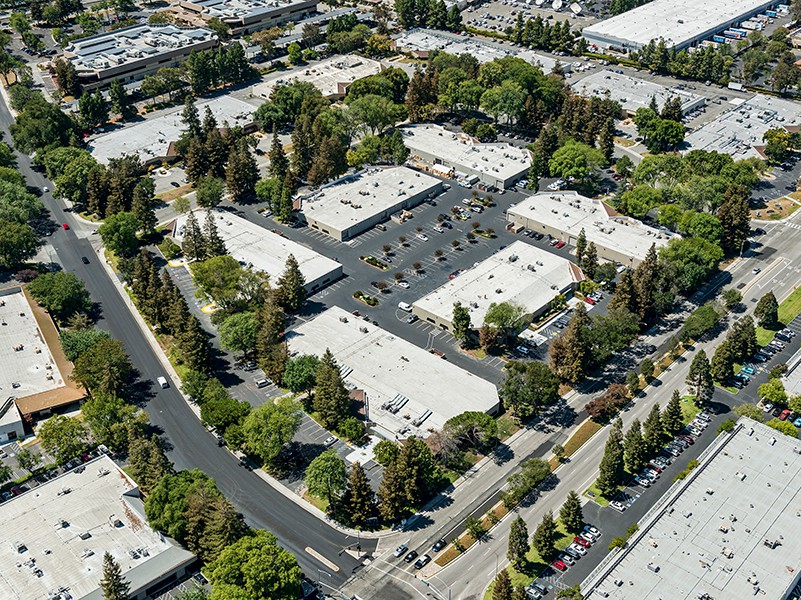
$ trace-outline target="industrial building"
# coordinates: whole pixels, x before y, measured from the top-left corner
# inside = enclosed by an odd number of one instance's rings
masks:
[[[170,10],[182,21],[200,25],[207,23],[211,18],[217,18],[228,25],[233,36],[240,36],[292,22],[298,22],[316,14],[318,1],[314,0],[176,0]]]
[[[438,125],[426,124],[406,125],[399,128],[404,138],[404,143],[410,151],[409,163],[415,164],[416,160],[422,161],[419,166],[446,177],[457,179],[468,184],[479,182],[502,189],[508,188],[526,175],[531,163],[531,156],[529,150],[506,143],[483,143],[465,134],[452,132]]]
[[[639,523],[639,528],[623,547],[612,551],[580,586],[585,599],[638,600],[649,598],[667,600],[722,600],[758,597],[782,600],[793,596],[801,578],[801,537],[797,535],[801,481],[801,447],[797,438],[787,436],[749,418],[740,418],[732,432],[720,435],[699,457],[699,465],[685,479],[679,480],[657,501]]]
[[[0,290],[0,387],[0,443],[23,436],[23,423],[20,417],[34,418],[41,415],[49,415],[53,409],[77,403],[86,396],[84,390],[69,378],[72,372],[72,364],[66,359],[60,345],[56,328],[50,316],[18,287]]]
[[[594,97],[609,98],[620,103],[624,116],[632,117],[639,108],[648,108],[653,98],[660,110],[670,98],[679,97],[683,114],[688,113],[706,104],[706,98],[677,87],[668,88],[654,82],[617,73],[611,70],[603,70],[594,72],[572,84],[572,88],[575,93],[587,98]]]
[[[481,64],[509,56],[516,56],[540,68],[546,73],[550,73],[558,64],[563,73],[569,72],[571,67],[569,62],[563,63],[546,55],[537,53],[527,49],[520,49],[484,39],[461,37],[452,33],[428,29],[411,29],[394,37],[393,46],[396,51],[411,55],[417,58],[427,59],[433,51],[443,51],[454,55],[469,54],[476,58]]]
[[[653,244],[658,249],[667,245],[670,239],[678,235],[648,226],[637,220],[617,213],[611,206],[600,200],[587,198],[573,191],[538,193],[507,210],[507,219],[512,225],[543,233],[573,245],[583,228],[588,243],[593,242],[597,249],[599,258],[620,263],[628,267],[637,267]]]
[[[348,86],[355,80],[378,74],[383,70],[380,62],[352,54],[334,56],[314,64],[310,64],[287,71],[275,71],[265,76],[261,82],[252,87],[253,96],[265,99],[269,99],[276,88],[283,85],[289,85],[296,82],[306,82],[310,83],[320,90],[323,96],[333,101],[341,100],[346,95]]]
[[[138,155],[145,165],[155,164],[160,166],[162,162],[176,159],[178,155],[173,145],[187,128],[182,119],[183,107],[175,107],[158,115],[154,115],[144,120],[127,124],[92,138],[86,146],[98,162],[105,163],[124,154]],[[258,106],[228,95],[223,95],[196,104],[199,114],[204,116],[207,106],[220,127],[227,127],[241,126],[248,132],[255,129],[253,116]]]
[[[412,312],[421,319],[442,329],[452,332],[453,305],[458,302],[469,310],[472,328],[478,328],[483,324],[486,313],[491,304],[511,303],[524,307],[523,325],[547,311],[555,297],[560,294],[569,297],[585,277],[578,266],[566,259],[523,241],[516,241],[507,247],[450,280],[429,294],[413,303]]]
[[[700,3],[695,0],[654,0],[641,6],[583,28],[582,35],[589,43],[591,48],[615,50],[622,53],[640,49],[652,40],[664,39],[668,48],[684,49],[696,45],[718,33],[737,25],[780,3],[775,0],[710,0]]]
[[[311,194],[299,198],[299,207],[309,227],[322,232],[339,241],[345,241],[382,222],[388,220],[391,215],[418,205],[428,198],[434,197],[443,190],[442,180],[406,167],[372,167],[344,177],[328,184]]]
[[[332,307],[310,321],[301,325],[286,335],[288,346],[291,353],[322,355],[328,347],[336,359],[345,382],[350,388],[363,390],[365,398],[365,413],[376,431],[389,439],[402,439],[413,435],[424,437],[431,431],[441,428],[448,419],[467,411],[479,411],[494,414],[499,410],[499,399],[495,385],[470,373],[437,356],[338,307]]]
[[[204,50],[215,47],[218,43],[217,35],[211,30],[201,27],[179,27],[171,24],[163,25],[140,24],[83,38],[70,43],[64,50],[64,57],[71,61],[77,72],[81,85],[86,90],[108,85],[113,79],[118,79],[123,83],[141,79],[163,67],[174,67],[187,58],[191,52]]]
[[[685,139],[686,150],[701,150],[714,151],[730,155],[736,160],[752,157],[765,158],[763,136],[769,129],[780,128],[796,128],[801,125],[801,106],[796,102],[758,94],[747,100],[739,102],[733,108],[688,134]]]
[[[267,274],[270,282],[274,284],[285,270],[286,262],[290,255],[294,256],[305,279],[305,289],[310,295],[342,277],[343,273],[341,264],[318,253],[307,247],[285,237],[277,230],[269,230],[230,212],[216,208],[213,213],[219,234],[225,244],[228,254],[244,265]],[[182,243],[187,216],[183,215],[176,220],[173,235],[178,243]],[[202,227],[205,216],[200,212],[196,217]]]
[[[54,600],[102,600],[103,594],[99,586],[103,573],[104,553],[109,552],[120,567],[121,573],[130,585],[130,600],[142,600],[154,596],[160,589],[184,576],[196,560],[193,554],[148,526],[138,485],[106,455],[101,456],[40,485],[31,491],[0,504],[0,515],[5,543],[0,544],[0,560],[4,567],[0,579],[0,596],[5,600],[49,599]]]

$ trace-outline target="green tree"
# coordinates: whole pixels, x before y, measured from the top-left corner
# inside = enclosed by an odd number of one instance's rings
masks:
[[[793,438],[798,438],[798,429],[791,423],[787,421],[783,421],[777,418],[773,418],[765,424],[768,426],[784,434]]]
[[[672,396],[661,415],[662,424],[666,433],[671,436],[677,434],[684,426],[680,395],[678,390],[674,390]]]
[[[556,524],[553,517],[553,513],[549,510],[544,514],[542,519],[535,531],[532,537],[532,545],[543,560],[549,560],[556,552],[555,544],[557,537],[557,531]]]
[[[550,352],[550,362],[552,370],[562,380],[573,383],[580,381],[584,376],[591,360],[589,337],[589,325],[590,321],[583,303],[578,304],[572,318],[562,334],[552,342]]]
[[[624,454],[624,459],[627,471],[631,473],[639,472],[647,463],[649,454],[649,450],[648,446],[643,438],[640,420],[635,419],[631,425],[623,440]]]
[[[654,364],[652,360],[648,358],[644,358],[641,363],[640,368],[640,372],[643,376],[646,382],[649,382],[653,379],[655,368]]]
[[[585,250],[581,264],[581,268],[589,279],[592,280],[596,278],[598,267],[598,258],[597,249],[594,242],[590,242]]]
[[[512,592],[513,592],[511,580],[508,572],[504,569],[498,573],[493,582],[492,589],[492,600],[512,600]]]
[[[453,307],[452,326],[454,337],[459,341],[461,346],[465,347],[469,340],[471,325],[471,318],[468,309],[459,302],[455,302]]]
[[[226,184],[231,197],[235,201],[241,201],[251,198],[255,195],[255,186],[259,179],[259,172],[255,161],[246,143],[243,141],[234,146],[229,154],[226,172]]]
[[[647,456],[652,456],[656,454],[661,450],[664,440],[664,427],[661,420],[661,415],[659,405],[657,402],[652,407],[643,425],[643,439]]]
[[[113,395],[106,396],[98,394],[86,400],[81,407],[81,412],[85,422],[89,425],[94,441],[101,443],[114,450],[121,451],[127,450],[131,435],[142,435],[147,423],[145,413],[137,411],[136,407]]]
[[[38,467],[41,461],[41,455],[26,448],[22,448],[17,454],[17,461],[20,467],[32,474]],[[4,478],[0,476],[0,480]],[[9,476],[6,480],[11,478]]]
[[[585,231],[583,226],[577,237],[575,244],[575,248],[576,262],[581,265],[584,253],[587,247],[587,241]]]
[[[518,570],[525,562],[527,553],[530,547],[528,537],[528,532],[526,522],[519,516],[511,523],[508,545],[507,558]]]
[[[312,460],[305,472],[305,483],[310,493],[316,496],[327,499],[330,507],[334,501],[345,488],[348,480],[345,462],[333,449],[329,449]]]
[[[604,497],[611,498],[616,493],[624,471],[624,451],[622,445],[622,434],[621,429],[616,423],[611,429],[610,434],[605,446],[604,455],[601,461],[599,476],[596,482],[596,486]]]
[[[351,468],[346,488],[340,503],[349,523],[357,527],[362,527],[366,525],[367,521],[375,516],[376,512],[375,494],[361,465],[357,460]]]
[[[88,292],[85,288],[84,283],[73,274],[63,271],[52,273],[43,273],[27,285],[27,289],[34,299],[56,318],[63,321],[79,312],[88,312],[91,307],[91,303]]]
[[[215,208],[222,200],[225,186],[225,182],[219,178],[211,176],[203,177],[198,183],[196,190],[196,198],[198,206],[207,209]]]
[[[686,379],[686,383],[695,389],[698,398],[702,398],[712,391],[713,387],[713,383],[710,371],[710,364],[705,352],[702,348],[698,352],[691,363],[689,371]]]
[[[525,309],[520,305],[513,302],[503,302],[499,303],[491,302],[485,314],[484,324],[491,326],[499,330],[503,335],[508,336],[512,334],[519,326]]]
[[[124,119],[130,116],[131,110],[131,101],[124,87],[119,79],[113,79],[110,85],[108,94],[109,94],[110,107],[114,114],[118,114]]]
[[[735,407],[733,411],[738,417],[747,417],[759,422],[763,422],[764,417],[764,413],[762,409],[752,404],[745,403]]]
[[[737,290],[733,288],[728,288],[721,294],[724,304],[728,310],[732,310],[740,304],[742,300],[742,294]]]
[[[758,391],[759,397],[770,403],[783,406],[787,404],[788,397],[781,379],[777,378],[774,378],[759,386]]]
[[[127,381],[132,369],[129,358],[121,341],[109,338],[101,338],[76,359],[71,378],[92,392],[102,394],[114,394],[120,391],[123,385]]]
[[[140,436],[130,439],[128,446],[128,473],[137,483],[142,491],[147,494],[158,485],[164,477],[172,472],[172,467],[163,450],[158,437],[154,435],[150,438]]]
[[[735,322],[727,336],[727,341],[730,343],[732,352],[736,359],[741,360],[752,355],[757,351],[758,347],[756,332],[753,320],[750,315],[746,316]]]
[[[568,533],[578,534],[582,529],[584,522],[581,500],[575,490],[571,490],[568,495],[566,500],[560,510],[560,519]]]
[[[283,384],[294,393],[308,392],[314,386],[316,379],[316,373],[319,366],[319,359],[313,355],[304,355],[288,360],[283,376]]]
[[[1,464],[0,467],[0,484],[10,481],[13,476],[13,471],[10,466],[5,464]]]
[[[772,291],[769,291],[761,297],[754,309],[754,316],[757,320],[760,326],[769,329],[775,329],[779,322],[778,313],[778,303],[775,296]]]
[[[722,341],[717,347],[710,364],[710,374],[713,380],[722,383],[727,383],[734,373],[734,357],[732,352],[730,343],[726,341]]]
[[[550,172],[553,176],[583,180],[600,166],[604,161],[604,157],[601,151],[579,142],[570,140],[554,153],[548,164]]]
[[[382,517],[388,521],[395,521],[408,513],[409,509],[428,498],[442,479],[442,473],[429,447],[422,440],[410,436],[402,446],[396,459],[386,467],[378,492],[379,508]]]
[[[226,255],[227,251],[224,242],[220,236],[215,223],[213,213],[207,210],[204,226],[203,249],[205,250],[207,258],[211,258]]]
[[[256,530],[223,550],[208,568],[209,579],[213,587],[212,600],[223,600],[253,598],[269,598],[273,600],[295,600],[300,592],[302,573],[295,557],[288,551],[280,547],[274,535],[264,530]]]
[[[296,311],[301,307],[306,297],[305,285],[306,281],[304,276],[294,255],[290,254],[286,261],[285,268],[278,280],[275,292],[278,303],[287,311]]]
[[[395,104],[391,99],[375,94],[368,94],[354,100],[349,107],[348,114],[355,124],[375,135],[380,133],[387,128],[394,125],[406,116],[406,110],[403,105]]]
[[[400,451],[400,448],[398,444],[389,440],[381,440],[376,445],[374,451],[374,455],[377,462],[383,466],[387,466],[397,458]]]
[[[3,221],[0,225],[0,266],[5,269],[11,269],[34,257],[42,244],[32,227],[26,223]]]
[[[222,347],[228,350],[241,353],[247,356],[251,355],[255,349],[260,326],[255,313],[249,312],[231,314],[219,327],[220,343]]]
[[[532,361],[521,363],[514,361],[509,361],[500,390],[500,395],[503,401],[505,408],[514,410],[519,417],[524,419],[536,415],[540,408],[555,403],[559,398],[559,379],[547,365],[538,361]]]
[[[109,552],[105,552],[103,559],[103,576],[100,582],[100,587],[102,591],[104,600],[128,600],[130,589],[130,585],[122,574],[120,567]]]
[[[134,213],[130,212],[119,212],[106,219],[105,223],[98,228],[98,231],[104,244],[113,252],[122,257],[131,257],[136,251],[139,245],[139,241],[136,234],[139,228],[139,221]]]
[[[246,418],[243,424],[243,432],[247,449],[259,457],[266,463],[272,463],[279,455],[284,445],[292,439],[299,426],[302,419],[300,409],[295,403],[288,399],[284,399],[277,402],[269,402],[253,410]]]
[[[274,125],[272,144],[269,154],[269,172],[270,176],[276,178],[280,181],[283,181],[289,168],[289,162],[284,151],[283,146],[279,140],[276,127]]]
[[[315,378],[315,391],[313,401],[314,410],[318,413],[321,423],[328,429],[336,429],[340,422],[348,416],[351,402],[349,394],[341,376],[339,367],[329,349],[326,350],[318,366]]]
[[[56,415],[44,422],[39,431],[42,448],[49,454],[55,457],[58,463],[62,464],[78,456],[88,448],[87,431],[85,425],[77,419],[60,415]]]
[[[481,452],[485,452],[497,442],[498,436],[498,428],[497,421],[491,416],[481,411],[467,411],[448,419],[443,427],[461,446],[476,449]]]

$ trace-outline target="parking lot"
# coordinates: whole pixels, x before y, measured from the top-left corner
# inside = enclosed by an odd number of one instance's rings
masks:
[[[524,19],[535,18],[538,14],[544,20],[551,23],[570,21],[572,29],[582,29],[600,20],[599,16],[590,8],[584,8],[581,16],[575,16],[568,8],[569,3],[565,3],[564,8],[558,11],[553,10],[551,1],[538,6],[533,2],[527,2],[511,0],[493,0],[493,1],[474,4],[465,10],[462,15],[464,23],[476,28],[499,32],[504,32],[506,28],[514,27],[518,14],[522,13]]]

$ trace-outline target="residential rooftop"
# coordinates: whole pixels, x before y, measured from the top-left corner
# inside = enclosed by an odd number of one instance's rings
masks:
[[[322,355],[328,347],[337,361],[345,381],[354,389],[363,389],[368,395],[369,417],[388,439],[407,437],[411,435],[426,436],[429,430],[441,428],[448,419],[467,411],[497,412],[499,401],[495,385],[433,354],[338,307],[332,307],[308,322],[287,333],[287,343],[292,353]]]
[[[200,27],[180,27],[171,24],[161,25],[140,24],[80,39],[65,47],[65,54],[73,63],[78,71],[100,71],[138,62],[147,63],[158,62],[158,55],[172,53],[177,49],[203,44],[216,39],[216,34],[211,30]]]
[[[801,104],[786,100],[758,94],[746,100],[735,99],[731,101],[734,107],[686,136],[685,143],[689,150],[697,149],[718,152],[730,155],[736,160],[752,157],[763,158],[762,150],[764,146],[763,135],[770,129],[777,128],[798,127],[801,123]]]
[[[305,279],[307,291],[312,291],[316,285],[320,287],[339,278],[343,272],[341,264],[316,252],[310,248],[225,210],[215,208],[213,212],[218,231],[225,244],[229,254],[241,263],[268,274],[271,284],[275,284],[285,269],[286,261],[290,254],[294,256]],[[180,242],[183,238],[187,215],[183,215],[176,220],[174,237]],[[201,226],[206,218],[202,212],[196,215]]]
[[[384,168],[370,168],[342,178],[303,198],[302,211],[307,218],[327,225],[338,231],[344,231],[360,224],[422,193],[435,193],[442,187],[442,180],[403,166]]]
[[[449,164],[460,165],[469,170],[485,174],[494,179],[501,180],[512,179],[529,168],[531,161],[529,150],[506,143],[482,143],[469,136],[452,132],[438,125],[424,124],[414,124],[399,128],[404,138],[404,142],[413,155],[438,157]]]
[[[522,306],[527,314],[534,314],[549,304],[554,297],[584,279],[581,269],[570,261],[526,242],[518,240],[447,282],[426,296],[413,303],[414,308],[437,316],[451,322],[454,303],[459,302],[470,311],[472,327],[481,327],[490,304],[508,302]]]
[[[719,436],[699,458],[700,465],[684,480],[676,482],[639,522],[639,530],[622,550],[611,553],[580,586],[587,599],[639,600],[646,598],[672,600],[766,598],[784,599],[801,578],[801,536],[797,535],[801,494],[801,442],[750,419],[741,417],[732,433]]]
[[[102,599],[99,583],[103,573],[103,555],[108,551],[120,566],[121,572],[131,585],[131,591],[139,590],[171,570],[194,559],[192,554],[150,529],[145,518],[137,486],[108,456],[102,456],[84,464],[84,469],[70,471],[0,505],[0,515],[5,543],[0,544],[0,563],[4,564],[0,578],[0,597],[6,600],[33,600]]]
[[[157,115],[148,117],[141,121],[119,127],[91,139],[87,146],[94,158],[103,163],[124,154],[138,155],[145,162],[162,159],[171,155],[171,144],[179,140],[186,127],[182,119],[183,107],[177,107]],[[205,114],[206,106],[210,109],[220,127],[224,127],[226,123],[231,127],[238,125],[243,127],[253,122],[253,115],[258,106],[228,95],[223,95],[204,102],[198,102],[196,106],[201,117]]]
[[[585,97],[607,97],[620,103],[622,108],[629,113],[634,113],[640,108],[648,108],[653,97],[660,111],[667,101],[673,97],[677,97],[681,100],[682,112],[686,113],[699,106],[705,104],[706,100],[703,96],[693,94],[677,87],[669,88],[654,82],[625,75],[618,74],[611,70],[603,70],[593,72],[587,76],[573,83],[571,87],[575,93]]]
[[[560,231],[577,238],[581,230],[584,228],[587,241],[611,249],[636,261],[641,261],[651,246],[664,247],[675,234],[670,233],[648,226],[637,220],[617,213],[612,207],[600,200],[587,198],[573,191],[543,192],[535,194],[506,211],[510,219],[516,215],[541,223],[552,229]]]
[[[653,1],[584,28],[581,34],[594,44],[599,38],[619,47],[636,49],[648,44],[652,40],[664,39],[669,48],[675,46],[681,49],[705,38],[722,29],[756,14],[763,10],[776,5],[775,0],[706,0],[701,4],[696,0],[653,0]]]
[[[539,67],[546,73],[550,73],[558,61],[564,73],[570,70],[570,62],[563,63],[546,55],[540,54],[524,48],[519,49],[509,45],[476,38],[466,38],[446,32],[420,28],[406,31],[394,38],[397,49],[403,52],[410,52],[425,58],[430,52],[436,50],[443,51],[454,55],[469,54],[476,58],[482,64],[499,58],[503,58],[510,55],[519,57],[526,61]]]
[[[289,85],[296,82],[307,82],[313,84],[326,98],[341,97],[345,95],[348,87],[355,80],[380,73],[383,69],[380,62],[352,54],[334,56],[319,62],[301,67],[297,67],[289,71],[276,71],[266,75],[260,83],[253,85],[252,94],[260,98],[269,99],[275,89],[283,85]]]

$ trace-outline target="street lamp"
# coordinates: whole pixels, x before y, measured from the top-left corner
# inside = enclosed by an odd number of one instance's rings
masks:
[[[431,589],[432,589],[435,594],[439,597],[444,599],[446,597],[438,590],[432,585],[430,581],[422,579],[421,578],[421,582]],[[449,587],[447,587],[447,600],[451,600],[451,591]]]
[[[317,585],[318,589],[320,586],[320,580],[321,574],[325,574],[330,578],[332,578],[332,575],[326,571],[322,570],[323,569],[317,568],[318,572]]]

